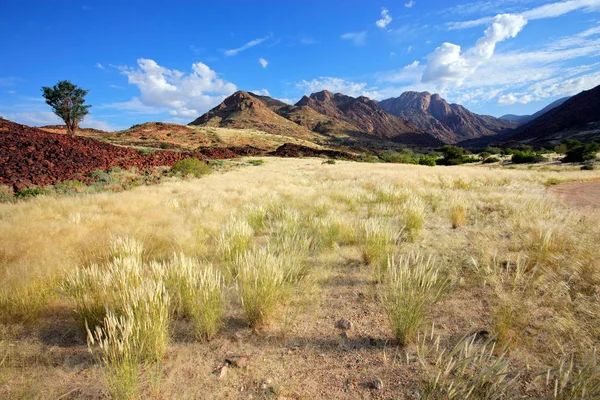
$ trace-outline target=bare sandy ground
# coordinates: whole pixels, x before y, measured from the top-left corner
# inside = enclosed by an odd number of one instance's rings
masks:
[[[549,188],[550,192],[554,194],[566,205],[570,207],[600,209],[600,181],[596,181],[592,182],[574,182],[556,185]]]

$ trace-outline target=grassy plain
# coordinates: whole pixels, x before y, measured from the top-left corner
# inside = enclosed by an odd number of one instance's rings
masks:
[[[600,396],[600,375],[594,353],[600,336],[600,211],[567,208],[547,190],[548,182],[600,179],[599,171],[507,169],[481,166],[445,167],[340,162],[330,166],[319,159],[267,159],[262,165],[218,172],[200,179],[173,179],[155,186],[139,187],[124,192],[37,198],[0,206],[0,397],[5,398],[307,398],[575,398]],[[349,330],[339,328],[342,317],[352,323]]]

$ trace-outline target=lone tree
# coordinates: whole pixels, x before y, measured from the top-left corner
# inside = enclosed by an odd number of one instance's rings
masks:
[[[88,109],[92,105],[84,105],[85,99],[83,98],[87,95],[88,91],[80,88],[67,80],[60,81],[53,87],[42,87],[43,95],[47,104],[53,108],[53,112],[65,122],[68,135],[69,133],[74,136],[79,124],[88,113]]]

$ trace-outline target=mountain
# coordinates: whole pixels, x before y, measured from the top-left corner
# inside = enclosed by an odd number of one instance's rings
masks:
[[[510,134],[503,137],[503,141],[512,141],[527,142],[535,144],[555,144],[565,139],[570,138],[587,141],[600,139],[600,85],[590,90],[584,91],[568,99],[561,104],[526,124],[520,127]]]
[[[465,140],[494,135],[512,130],[520,124],[516,121],[511,121],[472,113],[463,106],[455,104],[449,104],[437,94],[432,95],[428,92],[414,92],[410,91],[402,93],[399,97],[380,101],[378,105],[386,111],[407,121],[420,129],[431,133],[437,138],[447,143],[455,143]]]
[[[272,134],[310,140],[316,140],[318,135],[303,126],[297,124],[279,115],[273,110],[288,105],[280,101],[263,96],[259,96],[243,91],[238,91],[225,99],[223,102],[189,124],[194,125],[221,127],[244,129],[257,129]]]
[[[551,103],[542,109],[531,115],[521,115],[507,114],[500,117],[500,119],[504,119],[513,121],[517,121],[524,124],[535,119],[549,111],[561,105],[571,97],[565,97],[557,100]]]
[[[370,137],[423,146],[438,146],[443,143],[430,134],[419,129],[406,121],[391,114],[382,108],[374,101],[363,96],[356,98],[344,95],[340,93],[333,94],[325,90],[304,97],[297,103],[295,107],[309,107],[319,113],[352,126],[359,132]]]
[[[295,105],[289,105],[273,98],[242,91],[238,91],[224,100],[222,103],[189,124],[190,125],[260,130],[272,134],[302,139],[322,144],[341,141],[354,146],[381,147],[400,144],[433,147],[443,145],[441,141],[383,110],[373,101],[365,97],[354,98],[340,94],[335,94],[325,91],[313,94],[309,97],[304,97]]]

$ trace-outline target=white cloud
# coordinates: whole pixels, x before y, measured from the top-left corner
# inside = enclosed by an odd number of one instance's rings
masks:
[[[521,15],[502,14],[494,17],[491,26],[486,29],[484,36],[477,41],[475,46],[463,53],[460,46],[448,42],[444,43],[428,56],[428,62],[422,77],[422,82],[435,82],[442,86],[451,83],[462,84],[465,78],[473,74],[478,67],[492,57],[497,43],[516,36],[528,22]]]
[[[201,62],[192,64],[192,72],[187,74],[174,69],[169,69],[158,64],[153,59],[137,59],[138,67],[119,67],[120,71],[128,77],[128,83],[137,86],[141,95],[125,102],[116,103],[100,106],[104,108],[114,108],[148,114],[156,114],[167,111],[173,116],[197,116],[212,108],[236,90],[236,86],[232,83],[220,79],[217,73]]]
[[[325,90],[335,93],[341,93],[354,97],[363,95],[367,96],[368,91],[365,90],[367,84],[363,82],[360,83],[348,81],[343,79],[332,77],[320,77],[309,81],[305,80],[298,83],[297,87],[303,90],[305,94],[308,94],[320,91]]]
[[[290,105],[293,105],[299,101],[297,99],[287,98],[278,98],[276,99]]]
[[[252,47],[256,46],[260,44],[269,38],[271,36],[266,36],[262,38],[258,38],[250,41],[238,48],[228,50],[224,51],[227,56],[233,56],[237,54],[242,51],[246,50]]]
[[[263,88],[262,89],[254,90],[251,91],[252,93],[263,96],[271,96],[270,93],[267,89]]]
[[[503,95],[499,97],[498,102],[499,104],[504,105],[510,105],[515,104],[518,100],[518,99],[514,94],[510,93],[510,94]]]
[[[384,8],[382,8],[381,13],[381,19],[377,20],[376,24],[379,28],[383,29],[392,21],[392,17],[389,14],[389,13],[388,9]]]
[[[399,70],[385,73],[379,75],[378,80],[380,81],[394,83],[417,83],[420,81],[423,74],[424,68],[419,62],[420,61],[415,60],[414,62],[408,65]]]
[[[5,92],[8,94],[16,94],[16,91],[14,90],[6,90]]]
[[[103,70],[107,69],[105,67],[105,66],[100,63],[96,63],[96,67]]]
[[[351,32],[340,35],[342,39],[351,41],[356,45],[364,45],[366,41],[366,36],[367,32],[365,31],[361,31],[363,32],[354,32],[356,33]]]
[[[265,68],[266,68],[268,64],[268,61],[262,57],[258,59],[258,61],[264,69]]]
[[[533,20],[557,17],[573,11],[579,10],[588,11],[586,12],[600,10],[600,0],[570,0],[566,1],[548,4],[522,12],[520,15],[527,20]],[[465,29],[488,24],[494,19],[491,17],[484,17],[477,19],[468,21],[454,22],[448,23],[449,30]]]
[[[407,8],[411,8],[415,5],[415,1],[413,0],[411,0],[406,3],[405,2],[405,7]]]
[[[35,112],[21,112],[4,114],[4,117],[14,122],[30,126],[62,125],[64,125],[64,121],[63,121],[51,111],[37,111]],[[80,127],[85,128],[90,128],[99,129],[107,131],[115,131],[119,128],[105,121],[96,120],[93,116],[89,115],[84,118],[84,120],[80,123]]]
[[[125,89],[125,87],[117,85],[111,84],[110,83],[109,87],[114,89],[123,90]]]

